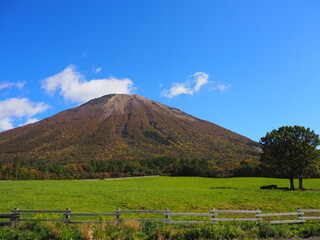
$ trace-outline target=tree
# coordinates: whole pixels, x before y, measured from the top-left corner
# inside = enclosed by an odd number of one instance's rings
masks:
[[[285,126],[266,134],[266,136],[261,138],[260,142],[262,149],[261,158],[261,162],[267,165],[282,176],[288,178],[290,181],[290,188],[294,190],[294,179],[299,178],[299,189],[303,189],[303,185],[302,180],[305,178],[310,176],[318,171],[319,167],[319,154],[317,147],[320,143],[319,135],[316,134],[308,128],[307,129],[301,126]]]
[[[25,159],[24,159],[20,157],[15,157],[13,160],[13,165],[15,173],[15,179],[18,180],[19,174],[19,168],[24,166],[25,164]]]

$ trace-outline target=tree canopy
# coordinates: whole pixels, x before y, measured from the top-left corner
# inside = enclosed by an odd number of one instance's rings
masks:
[[[311,129],[300,126],[285,126],[267,133],[266,136],[261,138],[260,143],[262,148],[261,159],[262,163],[266,164],[274,171],[278,172],[280,176],[290,179],[290,188],[294,190],[294,180],[295,178],[299,179],[299,189],[303,189],[302,179],[309,177],[319,171],[319,152],[316,147],[320,144],[319,135],[315,134]]]

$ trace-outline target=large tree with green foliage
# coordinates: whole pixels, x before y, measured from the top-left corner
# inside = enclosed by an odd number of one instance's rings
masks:
[[[299,179],[299,189],[303,189],[302,179],[310,176],[318,171],[319,167],[319,152],[316,147],[320,144],[319,135],[316,134],[308,128],[307,129],[301,126],[285,126],[267,133],[266,136],[261,138],[260,143],[262,148],[261,161],[272,169],[280,174],[280,176],[288,178],[290,181],[290,188],[294,190],[294,180],[295,178]]]

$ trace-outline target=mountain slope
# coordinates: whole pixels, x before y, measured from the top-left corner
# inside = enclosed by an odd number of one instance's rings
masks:
[[[212,123],[194,117],[172,107],[149,100],[137,95],[113,94],[94,99],[78,107],[64,111],[36,123],[14,129],[0,133],[0,155],[2,159],[10,158],[18,154],[28,159],[61,162],[80,162],[92,160],[131,159],[140,159],[153,158],[159,156],[168,156],[180,158],[200,158],[211,159],[227,165],[250,158],[256,158],[257,152],[254,141]]]

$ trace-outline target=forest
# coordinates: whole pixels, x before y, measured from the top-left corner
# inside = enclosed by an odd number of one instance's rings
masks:
[[[170,157],[159,157],[151,159],[137,160],[115,160],[99,161],[75,162],[55,163],[57,162],[33,161],[27,160],[21,157],[16,157],[10,161],[0,160],[0,180],[47,180],[84,179],[99,179],[125,177],[157,175],[166,176],[189,176],[212,177],[255,176],[259,176],[263,175],[259,161],[250,159],[244,160],[238,163],[204,159],[181,159]]]

